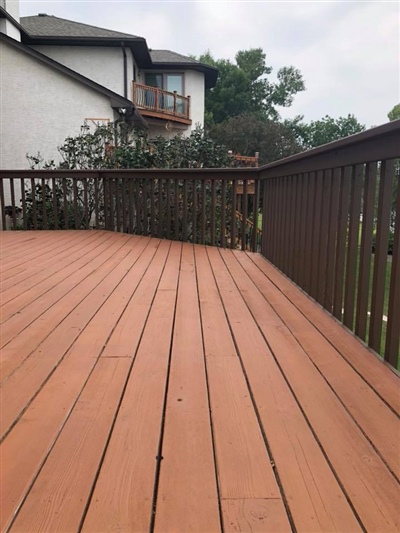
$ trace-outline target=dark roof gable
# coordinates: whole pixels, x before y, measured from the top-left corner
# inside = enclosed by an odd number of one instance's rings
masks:
[[[150,55],[153,63],[183,63],[187,64],[188,63],[199,64],[198,61],[190,57],[168,50],[150,50]]]
[[[20,23],[31,36],[74,37],[86,37],[101,38],[124,39],[134,39],[139,37],[137,36],[106,29],[49,15],[43,14],[36,16],[21,17]]]

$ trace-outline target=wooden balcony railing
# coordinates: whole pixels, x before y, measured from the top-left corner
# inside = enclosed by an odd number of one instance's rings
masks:
[[[374,350],[395,368],[399,367],[400,331],[400,206],[399,171],[400,148],[400,120],[259,168],[229,169],[30,171],[0,171],[0,199],[2,229],[64,229],[96,228],[261,252],[268,259]],[[241,215],[237,215],[238,187],[241,187]],[[258,229],[259,210],[262,206],[262,233]]]
[[[133,82],[133,102],[136,107],[143,112],[144,115],[173,120],[190,124],[190,96],[187,97],[177,94],[177,92],[170,92],[154,87]]]

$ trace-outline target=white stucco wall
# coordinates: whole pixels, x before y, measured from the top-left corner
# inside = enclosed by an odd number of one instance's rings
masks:
[[[20,41],[21,39],[20,32],[18,28],[14,26],[15,25],[3,17],[1,20],[0,18],[0,33],[2,33],[14,39],[15,40]]]
[[[79,46],[55,46],[42,45],[31,47],[53,59],[79,73],[117,93],[124,97],[124,84],[123,53],[122,48],[115,47]],[[127,57],[127,98],[131,100],[131,85],[133,78],[133,62],[131,50],[125,46]]]
[[[30,168],[25,154],[36,155],[38,150],[47,162],[50,158],[60,162],[61,157],[56,148],[70,135],[77,135],[85,119],[90,117],[116,119],[108,97],[104,96],[74,80],[58,72],[20,51],[15,49],[4,43],[0,43],[1,65],[0,90],[1,94],[0,149],[0,169],[25,169]],[[6,186],[5,194],[6,205],[10,203],[10,197]],[[17,190],[17,203],[20,198]]]
[[[19,0],[3,0],[0,5],[18,22],[20,21],[19,10]]]
[[[185,90],[186,96],[190,95],[191,99],[190,105],[191,109],[190,117],[192,121],[192,125],[191,129],[194,129],[198,123],[202,128],[204,125],[205,96],[204,81],[204,74],[193,70],[187,70],[185,73]]]

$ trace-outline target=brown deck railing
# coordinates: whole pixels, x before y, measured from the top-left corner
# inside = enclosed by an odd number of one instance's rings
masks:
[[[400,196],[399,187],[400,121],[396,121],[260,168],[260,177],[263,181],[262,253],[267,258],[378,353],[384,353],[386,361],[397,368],[399,357],[400,316]]]
[[[170,92],[154,87],[133,82],[133,102],[136,107],[141,110],[145,110],[160,115],[167,115],[167,117],[174,117],[190,121],[190,97],[187,97],[177,94],[177,92]]]
[[[393,366],[399,365],[400,315],[400,196],[399,188],[400,120],[259,168],[237,169],[54,171],[0,171],[0,202],[2,227],[13,229],[63,229],[98,228],[260,252],[289,277]],[[243,187],[241,217],[237,216],[238,186]],[[262,235],[258,229],[258,210],[262,200]],[[254,194],[248,193],[254,182]]]
[[[253,208],[260,203],[259,195],[260,187],[256,171],[237,169],[190,169],[184,170],[144,170],[0,171],[0,199],[3,228],[16,229],[83,229],[96,228],[226,247],[256,250],[260,239],[257,228],[258,210]],[[236,214],[237,182],[243,184],[243,203],[246,207],[245,219],[239,220]],[[247,196],[247,184],[250,180],[255,188],[255,194]],[[245,222],[248,218],[254,219],[254,227]]]

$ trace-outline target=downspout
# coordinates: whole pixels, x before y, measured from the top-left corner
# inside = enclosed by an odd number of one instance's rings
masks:
[[[124,83],[124,97],[127,98],[128,91],[127,90],[128,77],[127,68],[127,56],[124,42],[121,42],[121,46],[123,54],[123,63]]]

